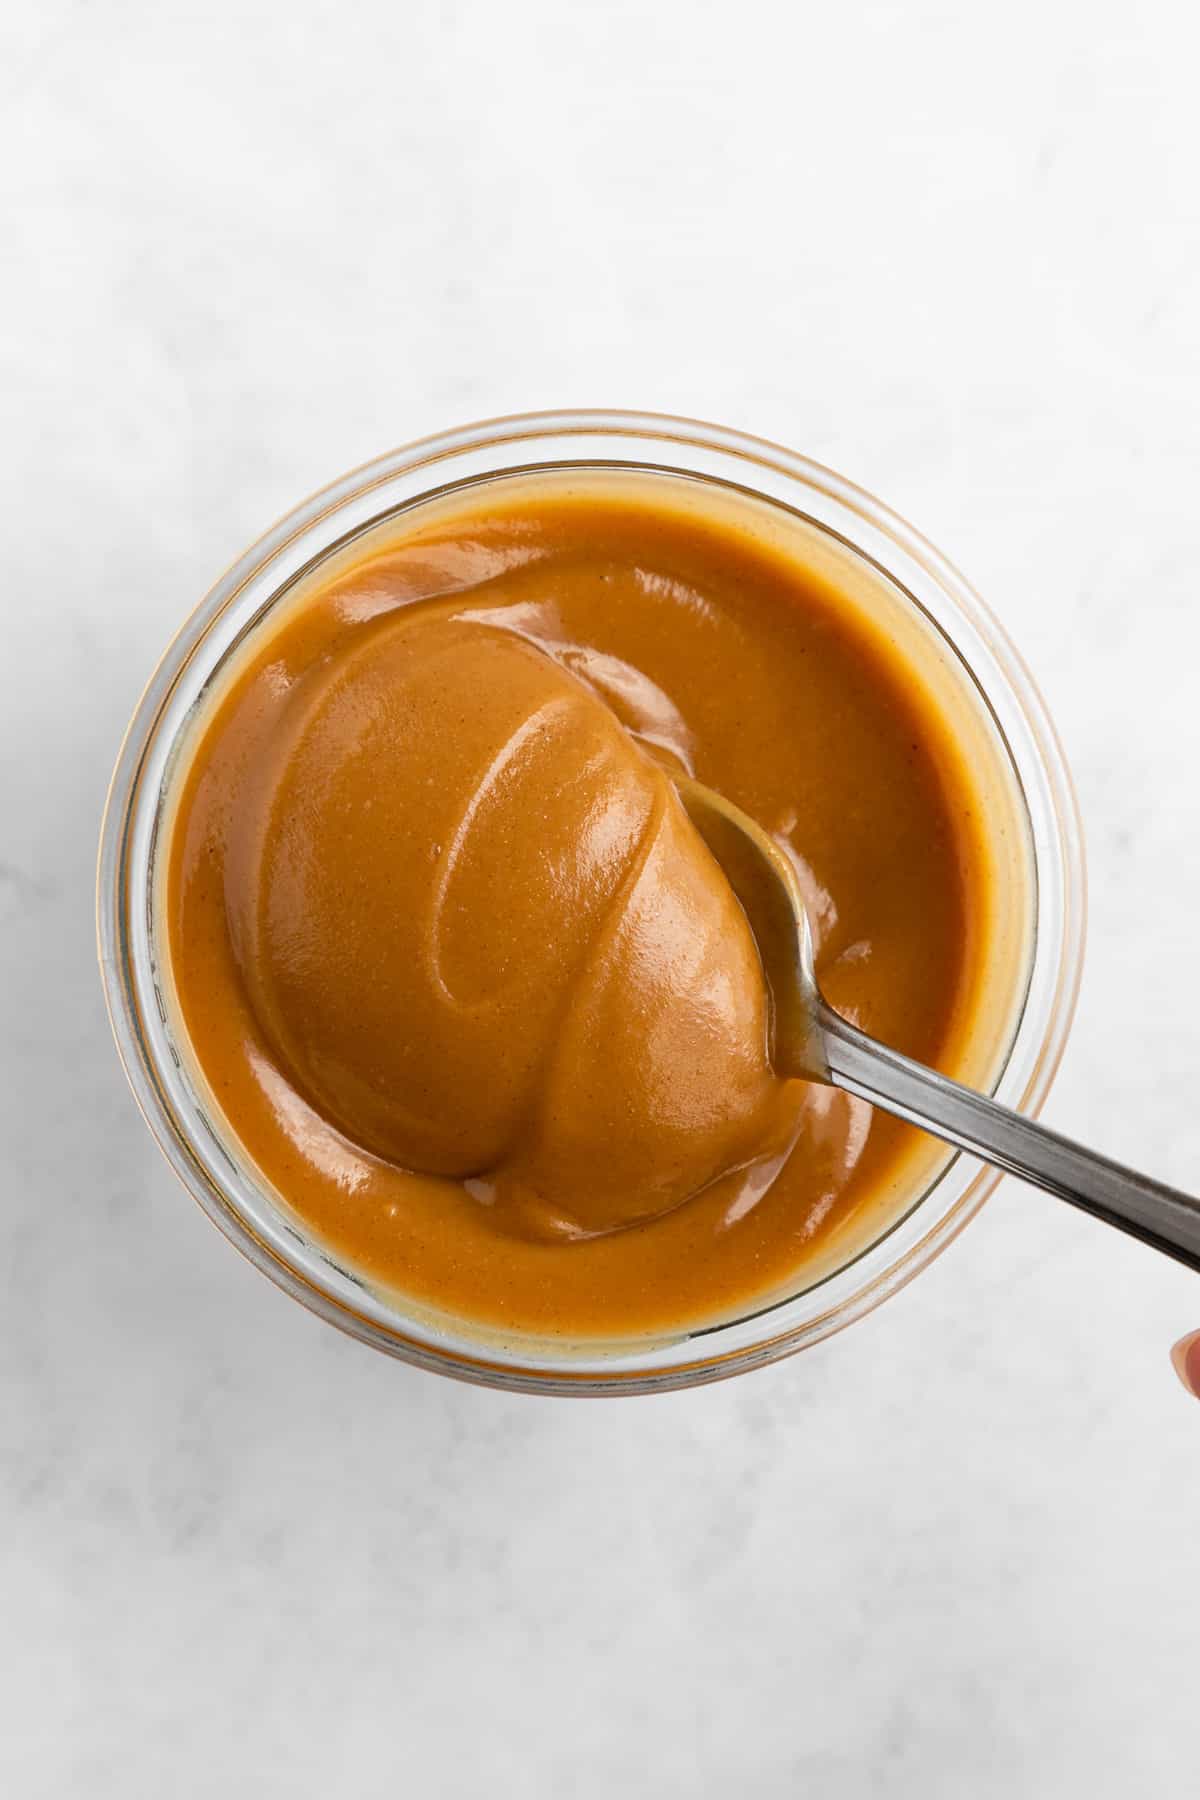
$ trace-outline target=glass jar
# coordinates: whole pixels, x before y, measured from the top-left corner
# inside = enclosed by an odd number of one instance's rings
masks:
[[[1085,932],[1081,833],[1069,778],[1052,726],[1028,672],[997,623],[955,569],[911,527],[853,483],[796,454],[731,430],[681,419],[617,412],[562,412],[512,417],[441,434],[383,456],[306,500],[265,535],[223,576],[174,638],[139,703],[117,761],[103,826],[97,879],[100,965],[117,1045],[142,1113],[173,1169],[225,1235],[286,1292],[360,1340],[424,1368],[503,1388],[561,1394],[645,1393],[701,1383],[755,1368],[817,1342],[865,1314],[919,1272],[976,1213],[1000,1176],[961,1156],[950,1159],[923,1193],[854,1258],[786,1299],[733,1321],[641,1345],[553,1345],[493,1340],[460,1324],[435,1324],[342,1266],[265,1189],[236,1145],[208,1115],[189,1077],[162,993],[162,940],[154,907],[156,859],[165,801],[186,729],[220,668],[285,588],[350,539],[405,509],[463,484],[568,466],[660,471],[737,491],[785,512],[826,544],[831,555],[872,573],[866,586],[936,646],[946,681],[957,690],[1014,794],[1027,861],[1027,916],[1020,967],[1009,982],[1009,1029],[985,1083],[1005,1105],[1036,1113],[1057,1068],[1074,1008]]]

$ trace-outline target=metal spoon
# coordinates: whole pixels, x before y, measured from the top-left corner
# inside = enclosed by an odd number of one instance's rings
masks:
[[[838,1086],[962,1149],[1053,1194],[1200,1271],[1200,1201],[1097,1154],[871,1039],[828,1006],[816,982],[809,917],[793,869],[769,835],[737,807],[690,777],[675,778],[685,808],[729,880],[755,933],[773,1002],[773,1062],[779,1074]]]

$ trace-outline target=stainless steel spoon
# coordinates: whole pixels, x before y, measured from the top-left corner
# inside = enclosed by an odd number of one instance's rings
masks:
[[[792,867],[769,835],[735,805],[688,777],[675,778],[683,804],[729,880],[746,913],[757,940],[773,1003],[773,1063],[780,1075],[827,1083],[846,1090],[994,1165],[1007,1170],[1200,1271],[1200,1200],[1128,1169],[1073,1142],[871,1039],[832,1009],[821,995],[815,976],[811,933],[805,905]]]

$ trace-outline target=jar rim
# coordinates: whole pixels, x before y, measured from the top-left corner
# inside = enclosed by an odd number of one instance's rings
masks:
[[[181,732],[193,708],[200,652],[221,657],[297,573],[347,534],[467,479],[493,479],[576,461],[652,469],[644,445],[668,446],[672,472],[723,479],[811,518],[879,568],[945,632],[998,721],[1029,813],[1035,877],[1035,919],[1028,993],[996,1092],[1005,1103],[1036,1114],[1049,1090],[1068,1036],[1080,980],[1086,913],[1082,833],[1074,790],[1057,734],[1030,671],[995,617],[957,569],[923,535],[861,487],[814,461],[762,438],[685,418],[626,410],[532,412],[488,420],[417,440],[354,469],[289,511],[230,567],[180,627],[146,686],[121,745],[105,809],[97,872],[97,931],[104,992],[117,1046],[137,1103],[173,1170],[219,1228],[262,1272],[328,1322],[408,1362],[484,1385],[559,1395],[656,1392],[720,1379],[795,1353],[864,1316],[919,1273],[969,1223],[1001,1176],[955,1158],[914,1206],[870,1246],[823,1281],[760,1311],[613,1355],[596,1346],[560,1355],[427,1324],[395,1296],[383,1298],[277,1215],[205,1119],[180,1070],[157,985],[149,883],[163,788]]]

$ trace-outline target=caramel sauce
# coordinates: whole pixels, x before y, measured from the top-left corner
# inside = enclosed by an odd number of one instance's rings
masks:
[[[419,1307],[487,1329],[582,1340],[662,1332],[728,1317],[802,1284],[887,1194],[894,1209],[933,1154],[907,1128],[837,1091],[777,1079],[768,1062],[769,1004],[752,934],[726,881],[684,814],[670,777],[686,769],[745,808],[787,848],[809,900],[820,981],[831,1002],[887,1043],[951,1067],[966,1036],[985,942],[986,877],[977,800],[949,732],[897,651],[848,607],[828,576],[672,484],[580,477],[514,480],[415,511],[330,561],[257,627],[196,724],[169,820],[164,899],[173,991],[191,1053],[229,1133],[281,1201],[343,1262]]]

